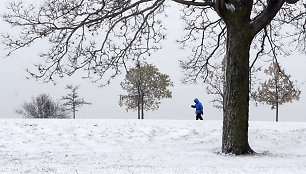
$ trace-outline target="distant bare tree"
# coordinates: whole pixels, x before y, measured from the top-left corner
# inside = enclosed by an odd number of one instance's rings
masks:
[[[290,75],[285,74],[284,70],[280,68],[280,66],[276,63],[272,63],[269,67],[269,68],[264,70],[265,74],[269,75],[271,78],[263,83],[262,82],[259,88],[258,86],[258,90],[253,94],[256,96],[257,101],[262,102],[268,104],[272,106],[271,109],[276,109],[276,122],[278,122],[278,119],[279,105],[281,105],[288,102],[292,102],[294,100],[299,100],[299,99],[301,92],[293,83],[290,79]]]
[[[214,107],[218,109],[223,109],[224,93],[225,75],[225,60],[226,62],[225,55],[224,57],[221,64],[214,67],[213,70],[210,71],[208,76],[203,77],[201,78],[205,78],[206,90],[208,94],[214,95],[214,99],[210,102],[212,102]]]
[[[170,79],[168,75],[160,73],[158,69],[154,66],[150,64],[144,63],[138,63],[135,68],[131,68],[127,73],[124,80],[121,84],[122,88],[129,94],[125,95],[120,95],[120,103],[119,101],[120,106],[126,105],[128,110],[133,109],[131,110],[138,109],[138,119],[144,119],[144,110],[156,110],[159,108],[160,100],[164,98],[172,98],[172,94],[168,87],[173,86],[173,84]],[[141,111],[141,116],[139,115]]]
[[[65,101],[64,106],[69,108],[68,110],[72,112],[73,116],[73,119],[77,118],[76,117],[76,111],[79,111],[76,109],[84,105],[89,105],[92,103],[86,102],[83,98],[79,98],[77,91],[79,88],[79,86],[77,86],[73,87],[72,85],[68,85],[67,84],[66,89],[70,90],[70,93],[65,96],[63,96],[61,100]]]
[[[205,82],[206,88],[208,94],[214,95],[214,97],[211,102],[213,103],[213,107],[217,108],[218,109],[223,109],[224,107],[224,91],[225,79],[226,73],[225,75],[226,65],[226,56],[224,56],[223,61],[222,59],[221,64],[216,64],[208,74],[209,75],[201,78],[205,78]],[[250,73],[250,82],[249,86],[250,90],[250,98],[254,100],[255,100],[254,91],[254,85],[259,81],[257,77],[254,74],[261,70],[261,68],[256,68],[254,67],[249,69]]]
[[[31,118],[44,119],[49,118],[60,119],[69,118],[68,114],[62,106],[58,103],[54,102],[50,96],[46,94],[42,94],[38,96],[34,98],[33,97],[31,102],[26,102],[20,107],[22,108],[17,109],[16,112],[26,118]]]

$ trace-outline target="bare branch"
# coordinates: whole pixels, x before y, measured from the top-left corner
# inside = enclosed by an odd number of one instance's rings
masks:
[[[271,22],[276,15],[278,13],[282,6],[285,2],[284,0],[270,0],[264,10],[257,16],[253,19],[251,23],[251,27],[253,31],[252,31],[254,36],[260,31],[267,25]]]
[[[3,42],[10,50],[9,55],[19,49],[29,45],[39,39],[47,39],[52,47],[49,52],[41,54],[41,57],[45,58],[45,63],[36,66],[39,70],[30,74],[36,78],[43,78],[47,81],[52,80],[52,77],[57,74],[61,77],[65,75],[70,76],[80,69],[84,69],[88,72],[85,78],[90,78],[95,82],[104,79],[102,85],[109,84],[111,80],[121,73],[120,67],[124,67],[127,69],[126,61],[144,54],[148,54],[159,49],[158,43],[165,39],[164,28],[159,20],[155,16],[164,12],[164,0],[151,1],[153,0],[123,1],[103,1],[100,4],[93,1],[83,0],[74,1],[70,0],[65,2],[59,1],[53,2],[46,2],[41,6],[35,9],[33,5],[26,6],[23,2],[17,3],[11,3],[9,8],[12,13],[3,16],[6,21],[11,24],[23,28],[20,38],[14,38],[10,35],[3,35]]]
[[[195,83],[199,76],[204,77],[204,81],[208,77],[209,71],[209,67],[213,67],[210,63],[211,59],[222,55],[225,51],[225,47],[226,28],[224,24],[220,18],[215,19],[211,18],[206,14],[213,8],[207,8],[199,9],[195,7],[189,8],[184,8],[183,13],[182,19],[186,22],[186,34],[184,38],[178,41],[184,49],[191,47],[192,49],[192,54],[187,61],[180,61],[181,66],[186,72],[186,77],[183,82],[186,83],[188,82]]]
[[[212,3],[214,3],[210,0],[204,0],[204,2],[198,2],[195,0],[188,1],[184,0],[172,0],[172,1],[182,4],[190,6],[192,5],[193,6],[201,6],[199,7],[208,6],[212,6]]]

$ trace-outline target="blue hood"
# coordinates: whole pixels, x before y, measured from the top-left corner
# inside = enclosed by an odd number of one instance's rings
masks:
[[[196,97],[194,100],[195,103],[199,103],[199,101]]]

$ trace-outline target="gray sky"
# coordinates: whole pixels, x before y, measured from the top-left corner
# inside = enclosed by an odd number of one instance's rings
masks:
[[[69,78],[67,77],[58,81],[56,87],[52,84],[45,84],[34,79],[26,80],[26,68],[33,68],[33,62],[40,62],[38,54],[47,47],[42,43],[37,43],[31,47],[23,49],[17,52],[8,58],[2,58],[5,52],[0,45],[0,55],[2,56],[0,60],[0,97],[1,101],[0,110],[0,118],[21,118],[15,113],[15,109],[26,101],[30,101],[32,97],[44,93],[50,94],[55,99],[59,99],[68,92],[65,89],[66,84],[81,85],[79,94],[93,104],[82,107],[75,117],[79,118],[123,119],[133,119],[137,118],[137,113],[132,111],[126,112],[125,108],[119,106],[119,95],[124,93],[119,85],[123,78],[123,76],[118,77],[111,85],[101,88],[87,80],[82,80],[78,74]],[[163,49],[153,54],[146,60],[158,67],[161,73],[169,74],[175,86],[171,88],[173,95],[173,99],[165,99],[161,101],[160,110],[145,112],[145,118],[152,119],[184,119],[189,120],[195,118],[194,109],[189,108],[196,96],[204,104],[204,118],[209,120],[222,119],[222,112],[213,107],[209,102],[213,96],[207,95],[205,88],[202,84],[192,85],[184,85],[179,82],[184,77],[177,61],[187,55],[189,50],[182,50],[178,49],[179,45],[174,42],[179,38],[181,33],[178,29],[184,28],[178,19],[179,17],[178,9],[173,9],[166,20],[168,32],[167,40],[163,44]],[[306,81],[305,69],[306,61],[306,56],[297,54],[284,58],[280,58],[280,63],[285,69],[287,73],[291,74],[293,79],[299,82],[299,86],[302,91],[300,101],[286,104],[280,106],[279,117],[279,121],[306,121],[306,89],[306,84],[300,84]],[[250,101],[250,120],[260,120],[271,121],[275,120],[275,110],[271,110],[270,106],[260,104],[256,107],[254,103]],[[5,32],[13,29],[9,25],[5,23],[0,18],[0,32]],[[0,3],[0,12],[4,11],[8,0],[2,0]]]

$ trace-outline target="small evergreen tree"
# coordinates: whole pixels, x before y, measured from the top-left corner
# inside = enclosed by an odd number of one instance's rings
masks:
[[[17,109],[16,112],[26,118],[35,118],[39,119],[52,118],[57,118],[61,119],[65,118],[69,118],[68,114],[65,110],[63,106],[58,103],[54,102],[50,96],[46,94],[42,94],[38,96],[34,98],[33,97],[31,102],[26,102],[20,107],[22,108]]]
[[[170,80],[169,76],[165,74],[161,74],[158,69],[154,66],[150,64],[144,63],[142,64],[138,63],[135,68],[131,68],[127,73],[124,80],[121,84],[121,87],[129,94],[125,95],[120,95],[120,100],[119,102],[120,106],[127,105],[126,111],[131,110],[129,109],[136,110],[137,108],[138,114],[138,119],[144,119],[144,110],[148,111],[149,110],[156,110],[159,108],[160,100],[164,98],[172,98],[172,92],[166,88],[170,86],[173,86],[173,84]],[[141,116],[139,115],[141,111]]]
[[[265,82],[260,84],[260,86],[255,94],[256,98],[259,102],[262,102],[272,106],[271,109],[276,109],[276,122],[278,122],[278,111],[279,105],[281,105],[288,102],[292,102],[294,100],[299,100],[299,99],[301,92],[290,80],[290,75],[285,74],[284,70],[280,68],[278,64],[273,62],[269,67],[268,69],[264,70],[264,73],[272,77],[266,81]]]
[[[72,85],[68,85],[67,84],[66,89],[70,90],[70,93],[65,96],[62,97],[62,100],[66,101],[63,105],[69,108],[67,109],[71,111],[73,115],[73,119],[77,118],[76,117],[76,111],[79,111],[76,109],[84,105],[89,105],[92,103],[86,102],[83,98],[79,98],[77,91],[79,88],[79,86],[77,86],[73,87]]]

